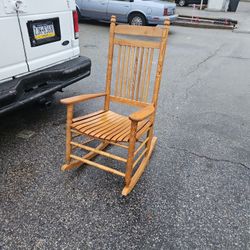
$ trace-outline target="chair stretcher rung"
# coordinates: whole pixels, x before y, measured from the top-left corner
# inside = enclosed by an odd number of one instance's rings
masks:
[[[153,124],[148,123],[150,124],[146,124],[138,133],[137,131],[136,139],[138,140],[148,131],[149,131],[152,125]]]
[[[103,165],[86,159],[76,156],[71,154],[70,157],[71,158],[72,158],[76,160],[80,161],[89,165],[96,167],[100,169],[108,172],[114,174],[124,177],[125,177],[125,174],[119,171]]]
[[[76,147],[78,147],[84,149],[88,151],[91,151],[107,157],[120,161],[125,162],[126,164],[127,160],[127,159],[117,156],[113,154],[108,153],[94,148],[84,145],[74,142],[71,142],[70,144]]]
[[[140,160],[146,152],[147,151],[147,147],[140,155],[136,160],[133,165],[133,169],[136,165]]]
[[[75,134],[77,135],[72,135],[72,138],[76,138],[80,136],[82,136],[82,134]]]
[[[72,129],[71,128],[71,132],[80,136],[84,134],[79,132],[79,131]]]
[[[111,144],[122,148],[126,149],[130,148],[128,146],[117,143],[112,142],[110,141],[106,141]],[[104,139],[104,141],[105,141],[105,140]]]
[[[147,142],[149,140],[148,136],[141,144],[134,153],[134,156],[136,156],[136,155]]]

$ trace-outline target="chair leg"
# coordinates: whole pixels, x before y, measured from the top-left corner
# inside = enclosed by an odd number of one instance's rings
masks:
[[[132,172],[133,168],[134,156],[135,149],[136,137],[137,124],[136,122],[132,122],[131,126],[131,130],[129,142],[128,155],[126,167],[125,180],[125,185],[128,187],[131,181]]]
[[[62,166],[62,169],[70,164],[71,160],[70,156],[72,148],[70,143],[72,138],[71,127],[71,125],[73,117],[73,105],[71,104],[69,105],[67,105],[67,112],[66,129],[66,164]]]
[[[137,170],[131,179],[131,180],[129,184],[130,185],[126,185],[123,190],[122,193],[123,196],[126,196],[131,192],[138,181],[143,173],[147,165],[152,154],[154,148],[157,141],[157,137],[153,137],[152,139],[148,153],[144,158],[139,166]]]
[[[67,106],[67,113],[66,130],[66,164],[69,164],[71,159],[70,158],[71,150],[72,148],[70,144],[72,137],[71,129],[71,125],[73,117],[73,106],[72,104]]]

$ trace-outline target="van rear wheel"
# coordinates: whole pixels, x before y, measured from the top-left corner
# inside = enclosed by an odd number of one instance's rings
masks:
[[[145,16],[139,13],[132,13],[129,17],[129,24],[132,25],[141,26],[145,26],[147,23],[146,18],[144,17]]]

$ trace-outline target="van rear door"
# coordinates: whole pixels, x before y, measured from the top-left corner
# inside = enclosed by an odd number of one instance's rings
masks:
[[[11,5],[10,1],[5,0],[0,2],[0,51],[0,81],[5,80],[14,76],[17,75],[28,72],[28,69],[26,61],[25,54],[23,46],[22,37],[18,22],[17,14],[15,8]]]
[[[21,31],[23,35],[24,43],[28,66],[30,71],[36,70],[50,65],[68,60],[79,55],[79,42],[75,34],[74,29],[73,12],[76,7],[74,0],[44,0],[40,1],[28,0],[17,0],[18,10],[18,15],[20,22]]]

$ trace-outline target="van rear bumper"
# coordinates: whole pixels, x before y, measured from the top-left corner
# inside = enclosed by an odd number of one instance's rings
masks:
[[[89,58],[82,56],[51,67],[8,81],[0,84],[0,115],[18,108],[26,104],[37,101],[56,92],[61,90],[69,85],[74,83],[90,75],[91,69],[91,62]]]

